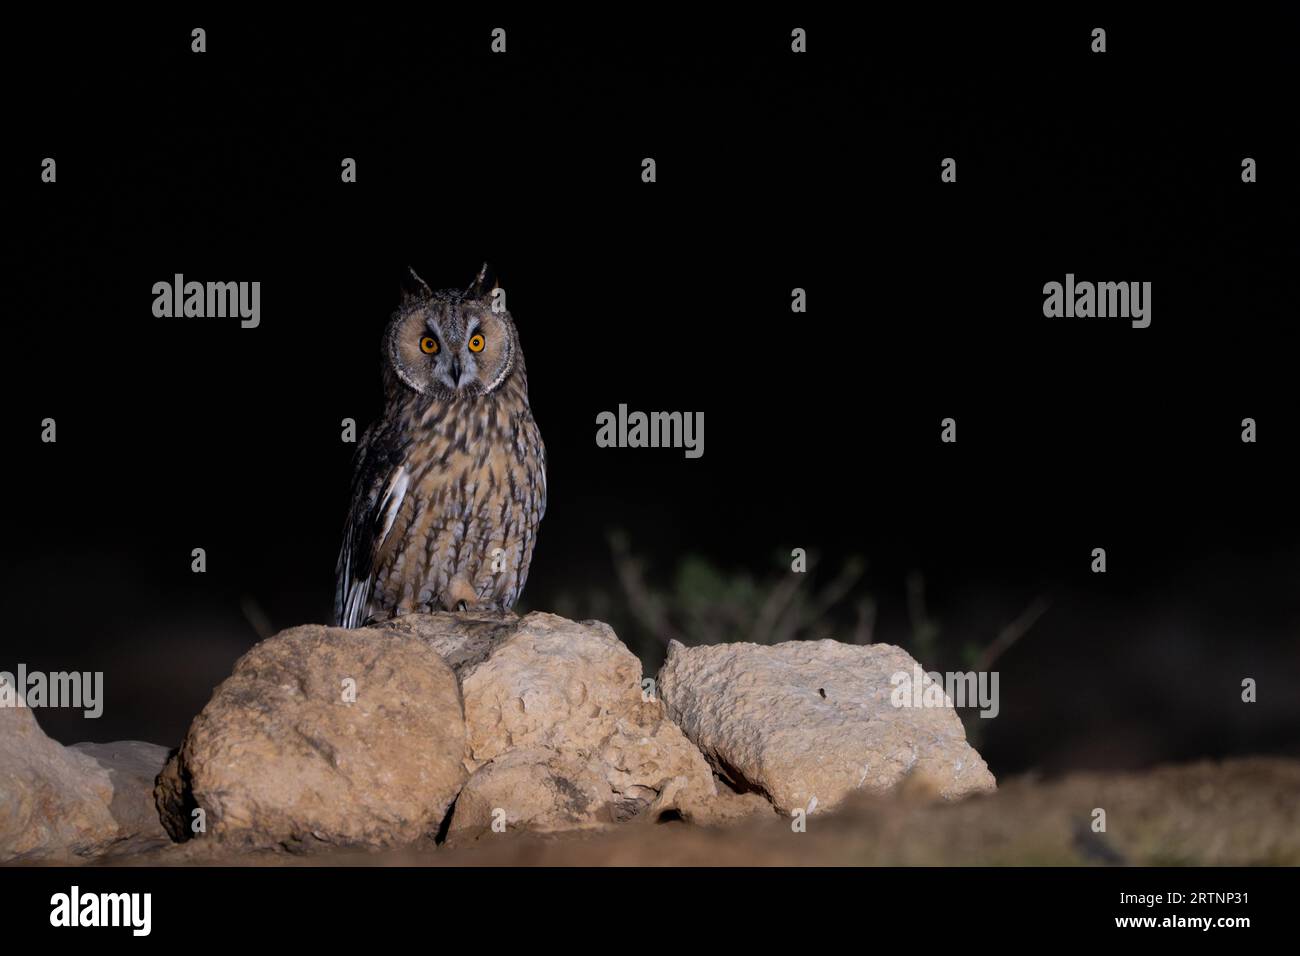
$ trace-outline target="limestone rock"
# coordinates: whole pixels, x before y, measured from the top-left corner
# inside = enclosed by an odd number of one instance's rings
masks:
[[[0,707],[0,862],[43,860],[70,860],[103,852],[119,839],[120,828],[109,808],[115,792],[109,771],[88,755],[65,747],[45,735],[28,707]]]
[[[522,829],[540,832],[593,828],[618,821],[622,802],[612,789],[597,762],[587,760],[575,752],[563,752],[548,748],[515,749],[484,765],[472,775],[457,799],[447,838],[450,844],[460,843],[465,836],[476,837],[491,830],[495,821],[499,832]],[[641,808],[633,802],[629,810],[633,816]]]
[[[895,707],[891,702],[891,677],[900,672],[912,673],[916,663],[904,650],[888,644],[849,645],[830,640],[788,642],[769,646],[744,643],[691,647],[673,641],[657,682],[667,711],[719,773],[742,789],[758,788],[785,814],[810,806],[829,808],[857,789],[880,795],[904,784],[948,799],[996,789],[996,782],[980,755],[967,743],[959,716],[951,707]]]
[[[155,781],[168,759],[169,753],[166,747],[140,741],[120,741],[108,743],[78,743],[71,746],[71,750],[91,757],[109,776],[113,791],[109,809],[119,828],[119,839],[110,850],[114,854],[141,852],[167,845],[170,841],[160,819],[154,796]]]
[[[309,625],[285,631],[260,643],[244,656],[191,726],[181,749],[160,777],[156,793],[164,824],[175,840],[190,837],[194,809],[202,809],[207,836],[234,845],[302,850],[318,846],[376,846],[404,844],[435,836],[467,776],[463,711],[454,672],[418,638],[379,629],[348,630]]]
[[[511,635],[519,627],[520,617],[511,611],[500,612],[483,610],[460,612],[417,613],[402,616],[377,626],[388,632],[401,634],[417,638],[439,654],[460,679],[485,660],[495,645]]]
[[[167,757],[165,748],[137,741],[98,744],[82,743],[66,748],[42,733],[33,710],[25,707],[0,707],[0,863],[18,861],[71,862],[110,853],[141,852],[168,843],[152,799],[154,779]]]
[[[630,820],[652,820],[669,813],[704,822],[729,817],[734,809],[720,810],[712,775],[701,754],[665,715],[660,701],[643,693],[641,664],[607,625],[595,621],[575,622],[553,615],[443,614],[409,615],[389,625],[391,631],[420,637],[456,667],[464,701],[469,750],[467,764],[473,774],[457,802],[449,833],[459,838],[490,832],[493,810],[501,810],[509,829],[551,830],[593,827]]]

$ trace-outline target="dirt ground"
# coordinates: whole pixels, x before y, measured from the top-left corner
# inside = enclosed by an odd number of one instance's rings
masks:
[[[112,865],[504,865],[508,866],[1031,865],[1300,865],[1300,760],[1255,758],[1164,767],[1137,773],[1078,773],[1047,782],[1030,776],[1007,780],[996,794],[950,803],[914,799],[905,794],[885,799],[854,798],[832,811],[813,813],[804,832],[794,832],[791,821],[772,815],[723,828],[699,828],[678,820],[625,825],[603,831],[549,835],[509,834],[486,836],[467,846],[433,846],[379,852],[239,853],[197,842],[100,862]],[[1093,830],[1094,810],[1105,810],[1105,833]]]

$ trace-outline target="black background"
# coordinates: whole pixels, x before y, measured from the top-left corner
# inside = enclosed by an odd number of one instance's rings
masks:
[[[140,738],[173,745],[237,656],[256,641],[248,606],[280,628],[328,618],[353,450],[338,439],[344,416],[365,424],[379,413],[379,337],[408,264],[435,287],[466,286],[484,259],[500,275],[528,357],[532,403],[550,455],[550,498],[524,603],[539,610],[581,583],[615,592],[606,533],[616,527],[664,574],[688,551],[727,567],[769,568],[774,551],[815,550],[827,575],[853,553],[867,557],[879,639],[906,643],[905,578],[924,573],[932,613],[950,630],[983,644],[1039,594],[1053,607],[1000,663],[1002,711],[981,747],[995,773],[1299,750],[1300,737],[1294,379],[1296,242],[1295,17],[1259,13],[1176,22],[1089,11],[854,20],[781,11],[721,19],[633,10],[621,15],[316,17],[256,25],[217,18],[47,21],[14,28],[4,43],[11,283],[20,292],[6,326],[4,393],[9,520],[0,557],[8,616],[0,642],[0,668],[105,670],[108,704],[100,721],[45,711],[41,724],[60,740]],[[1152,281],[1152,325],[1044,319],[1042,285],[1070,273],[1089,281]],[[618,407],[705,412],[705,454],[596,448],[595,417]],[[153,318],[151,285],[178,272],[198,281],[261,281],[262,322]],[[791,27],[808,28],[809,53],[789,53]],[[508,29],[508,54],[489,53],[491,27]],[[1240,681],[1259,680],[1260,703],[1240,704]],[[1109,573],[1089,573],[1092,548],[1107,548]],[[1093,26],[1108,28],[1108,53],[1089,52]],[[958,444],[939,443],[943,417],[958,419]],[[190,53],[192,26],[207,28],[208,53]],[[808,289],[808,314],[789,312],[793,287]],[[38,181],[43,156],[58,160],[58,183]],[[339,182],[342,157],[358,160],[357,184]],[[1259,161],[1259,183],[1241,183],[1242,157]],[[958,183],[940,183],[939,162],[957,158]],[[1257,445],[1239,441],[1245,416],[1260,423]],[[58,420],[58,444],[39,442],[44,417]],[[208,574],[190,573],[193,547],[207,549]],[[640,181],[643,157],[657,159],[658,183]],[[652,672],[662,649],[637,647]]]

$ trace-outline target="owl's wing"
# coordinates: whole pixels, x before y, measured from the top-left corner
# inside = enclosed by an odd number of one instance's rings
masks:
[[[402,462],[404,457],[401,449],[390,450],[388,455],[377,450],[385,444],[368,431],[359,444],[354,471],[351,505],[336,566],[335,622],[338,627],[355,628],[364,623],[368,616],[373,579],[374,561],[400,510],[406,494],[410,476]]]
[[[547,505],[547,473],[546,452],[544,444],[541,439],[540,432],[537,436],[538,482],[540,486],[540,498],[537,519],[538,523],[544,517]]]

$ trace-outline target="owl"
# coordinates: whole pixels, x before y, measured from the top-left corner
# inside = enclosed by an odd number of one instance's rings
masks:
[[[335,622],[341,627],[355,627],[413,612],[512,608],[524,587],[547,496],[544,444],[530,408],[523,352],[513,320],[506,310],[494,311],[493,289],[486,289],[486,264],[466,291],[434,291],[410,270],[415,287],[403,291],[400,305],[390,318],[382,342],[383,415],[363,433],[355,457],[352,496],[336,569]]]

